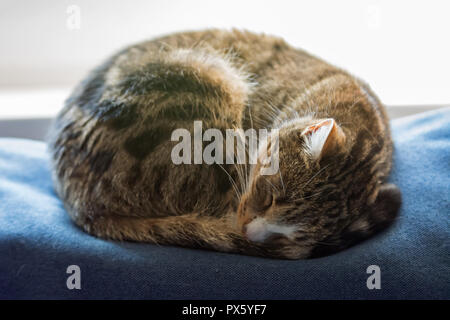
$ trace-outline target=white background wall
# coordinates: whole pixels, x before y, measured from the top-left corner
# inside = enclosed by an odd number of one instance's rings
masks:
[[[86,72],[114,51],[128,44],[175,31],[198,29],[210,27],[237,27],[281,36],[294,45],[305,49],[367,80],[384,102],[390,105],[422,105],[450,103],[450,30],[450,1],[403,1],[359,0],[347,1],[317,0],[308,2],[291,0],[264,1],[234,0],[221,1],[193,0],[184,1],[176,0],[120,0],[42,0],[36,1],[14,0],[0,0],[0,96],[7,101],[14,100],[19,109],[26,105],[30,98],[25,95],[31,92],[45,100],[48,94],[59,94],[59,100],[66,96],[72,86],[84,76]],[[11,103],[0,103],[0,108],[5,110]],[[29,90],[18,98],[17,90]],[[77,20],[77,9],[80,14]]]

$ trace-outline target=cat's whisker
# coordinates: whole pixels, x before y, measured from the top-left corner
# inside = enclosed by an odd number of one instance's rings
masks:
[[[242,144],[244,148],[244,155],[245,159],[243,159],[243,171],[244,176],[243,183],[243,188],[242,192],[245,192],[246,188],[248,184],[248,169],[247,164],[249,160],[249,155],[245,137],[245,135],[243,135],[243,131],[239,131],[240,133],[240,137],[242,141]]]
[[[286,193],[286,190],[282,175],[281,170],[279,170],[279,174],[281,183],[283,188],[283,192]]]
[[[322,168],[307,181],[303,187],[309,186],[308,185],[309,183],[323,171],[332,164],[329,164],[327,165]]]
[[[251,109],[250,105],[249,108],[248,108],[250,120],[251,128],[254,130],[253,118],[251,110]],[[246,176],[246,183],[245,189],[246,191],[249,186],[249,182],[250,178],[249,176],[251,171],[251,168],[250,168],[247,175]],[[249,148],[247,148],[248,160],[250,164],[250,159],[255,155],[251,154]]]
[[[242,195],[243,191],[242,180],[242,176],[241,176],[242,174],[240,164],[236,163],[235,162],[234,166],[236,170],[237,176],[238,181],[239,179],[239,184],[241,192],[240,192]],[[237,182],[236,185],[238,185]]]
[[[323,191],[319,191],[319,192],[312,194],[308,196],[304,197],[303,196],[298,198],[291,198],[290,201],[295,202],[301,201],[311,198],[321,195],[324,196],[323,193]],[[329,195],[332,191],[331,191],[325,195],[325,196]]]
[[[217,165],[226,173],[230,181],[238,199],[241,199],[242,196],[237,187],[237,185],[235,181],[231,175],[228,172],[222,165],[218,163]]]
[[[253,119],[253,118],[251,110],[251,106],[248,107],[250,122],[252,130],[253,128],[254,130]]]
[[[241,195],[245,190],[245,177],[243,176],[246,174],[242,171],[244,170],[242,167],[242,160],[240,157],[240,152],[237,152],[236,158],[237,158],[234,165],[235,166],[239,181],[239,182],[241,189]]]
[[[279,189],[267,178],[264,176],[263,176],[266,181],[270,184],[273,190],[277,193],[279,193]]]

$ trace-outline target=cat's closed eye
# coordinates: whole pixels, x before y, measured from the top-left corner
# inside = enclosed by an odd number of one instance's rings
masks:
[[[273,194],[270,194],[265,197],[263,202],[262,205],[261,210],[264,211],[268,210],[269,208],[275,204],[274,198]]]

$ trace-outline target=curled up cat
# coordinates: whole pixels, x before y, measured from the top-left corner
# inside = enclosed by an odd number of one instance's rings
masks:
[[[145,242],[289,259],[311,258],[339,251],[370,237],[390,225],[396,218],[401,202],[401,194],[397,187],[386,182],[391,168],[393,146],[385,108],[366,83],[276,37],[243,31],[208,30],[174,34],[134,45],[120,51],[94,70],[78,85],[53,123],[49,138],[55,188],[75,224],[94,236],[109,239]],[[204,133],[200,146],[204,152],[211,138],[205,139],[206,131],[226,134],[228,129],[267,129],[267,143],[260,143],[252,151],[245,142],[245,155],[257,160],[251,163],[234,158],[210,163],[200,160],[174,163],[174,148],[179,142],[173,134],[178,128],[196,137],[195,123],[200,122]],[[270,174],[263,174],[269,159],[276,157],[277,169]],[[246,142],[245,138],[238,134],[230,149],[236,150],[239,140]],[[226,153],[225,141],[222,147],[213,151],[213,157]],[[198,140],[182,152],[197,152]]]

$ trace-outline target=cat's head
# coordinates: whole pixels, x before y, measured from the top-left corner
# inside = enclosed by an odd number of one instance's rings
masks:
[[[263,175],[261,169],[266,165],[258,155],[258,162],[252,169],[248,186],[241,199],[238,209],[238,225],[248,240],[258,243],[287,258],[300,258],[311,257],[315,252],[324,253],[335,251],[347,246],[355,240],[369,236],[394,219],[400,205],[400,193],[394,185],[380,185],[376,175],[375,162],[352,151],[354,144],[352,133],[346,128],[342,129],[334,119],[322,119],[302,118],[284,124],[279,131],[279,144],[277,150],[268,145],[264,147],[266,156],[278,156],[279,168],[277,173],[270,175]]]

